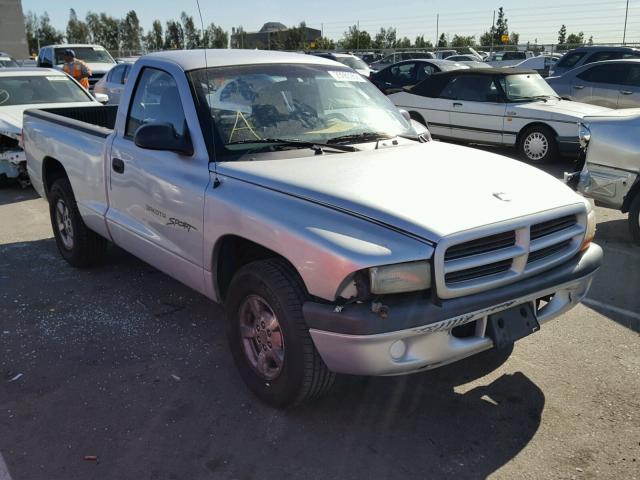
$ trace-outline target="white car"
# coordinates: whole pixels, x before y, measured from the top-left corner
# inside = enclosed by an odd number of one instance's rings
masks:
[[[0,180],[17,179],[22,186],[27,186],[29,182],[26,170],[26,159],[21,143],[21,136],[23,120],[23,113],[26,109],[33,108],[43,109],[57,107],[96,106],[101,104],[75,81],[67,75],[57,70],[40,68],[2,68],[0,72]],[[106,101],[106,97],[98,96],[102,101]]]
[[[561,57],[561,55],[557,54],[552,54],[550,55],[540,55],[533,57],[528,58],[514,66],[514,68],[532,70],[534,70],[541,74],[543,77],[547,77],[550,71]]]
[[[409,112],[412,118],[426,125],[434,137],[474,143],[502,145],[517,147],[524,159],[532,163],[544,163],[556,160],[561,153],[577,154],[579,150],[578,123],[585,116],[598,114],[611,109],[561,99],[537,72],[509,69],[495,69],[456,70],[432,75],[422,82],[401,92],[389,96],[395,105]]]

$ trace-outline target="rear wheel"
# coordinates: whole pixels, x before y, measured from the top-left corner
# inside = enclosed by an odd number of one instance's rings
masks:
[[[640,191],[635,197],[631,203],[629,211],[628,223],[630,232],[632,239],[635,244],[640,246]]]
[[[334,382],[335,374],[329,371],[315,348],[302,314],[302,305],[305,299],[305,291],[295,272],[283,260],[269,259],[248,264],[238,271],[231,282],[226,303],[227,337],[237,367],[245,383],[260,399],[273,406],[284,407],[301,403],[317,397],[328,391]]]
[[[536,164],[541,164],[553,162],[558,158],[559,153],[559,149],[556,141],[554,132],[549,128],[541,125],[535,125],[525,130],[520,136],[518,144],[518,148],[521,156],[525,161]]]
[[[86,226],[79,212],[71,186],[67,178],[61,178],[54,182],[49,193],[49,205],[51,222],[57,246],[60,253],[67,262],[76,267],[89,267],[99,262],[104,256],[108,242]]]

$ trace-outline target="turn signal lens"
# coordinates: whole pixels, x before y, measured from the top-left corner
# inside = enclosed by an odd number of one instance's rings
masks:
[[[594,210],[590,203],[586,202],[589,206],[588,208],[589,210],[587,216],[587,222],[585,236],[583,240],[582,245],[580,250],[585,251],[590,245],[595,237],[597,221],[596,220],[596,215]]]

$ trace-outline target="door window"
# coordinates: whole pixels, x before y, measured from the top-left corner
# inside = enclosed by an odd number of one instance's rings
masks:
[[[585,56],[585,52],[575,52],[571,53],[566,53],[558,62],[556,66],[569,69],[577,65],[580,60]]]
[[[173,126],[177,135],[185,134],[186,124],[184,110],[181,102],[177,85],[174,78],[166,72],[152,68],[145,68],[140,75],[128,116],[125,136],[132,137],[140,126],[149,123],[168,123]]]
[[[435,73],[436,70],[434,66],[428,63],[419,63],[417,67],[416,78],[417,82],[421,81]]]
[[[622,57],[622,52],[610,51],[603,51],[599,52],[596,52],[586,59],[585,64],[597,62],[602,61],[618,59]]]
[[[629,67],[625,83],[627,85],[636,87],[640,87],[640,64],[632,64],[634,65],[629,65]]]
[[[625,79],[627,70],[628,70],[627,65],[618,63],[613,64],[597,65],[586,70],[577,75],[577,78],[588,82],[610,84],[623,84]]]
[[[493,78],[485,75],[464,75],[453,78],[445,88],[442,95],[445,98],[460,100],[479,102],[497,102],[499,98],[497,88]]]
[[[118,65],[109,71],[107,78],[107,82],[112,83],[116,83],[121,84],[123,83],[122,79],[124,71],[125,66],[123,65]]]
[[[397,83],[404,84],[408,84],[413,83],[416,76],[416,63],[410,62],[396,65],[391,68],[391,74],[393,78]]]

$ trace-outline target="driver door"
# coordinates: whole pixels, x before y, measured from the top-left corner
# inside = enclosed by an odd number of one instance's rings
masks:
[[[204,193],[209,181],[208,160],[202,154],[189,156],[171,151],[149,150],[138,147],[134,141],[136,130],[146,123],[167,123],[172,125],[177,135],[190,135],[183,106],[185,100],[192,101],[190,97],[181,96],[175,79],[168,72],[147,67],[140,72],[129,108],[124,131],[119,133],[114,140],[108,165],[110,181],[108,185],[109,203],[107,221],[115,242],[128,251],[193,287],[201,291],[203,279],[203,223]]]

